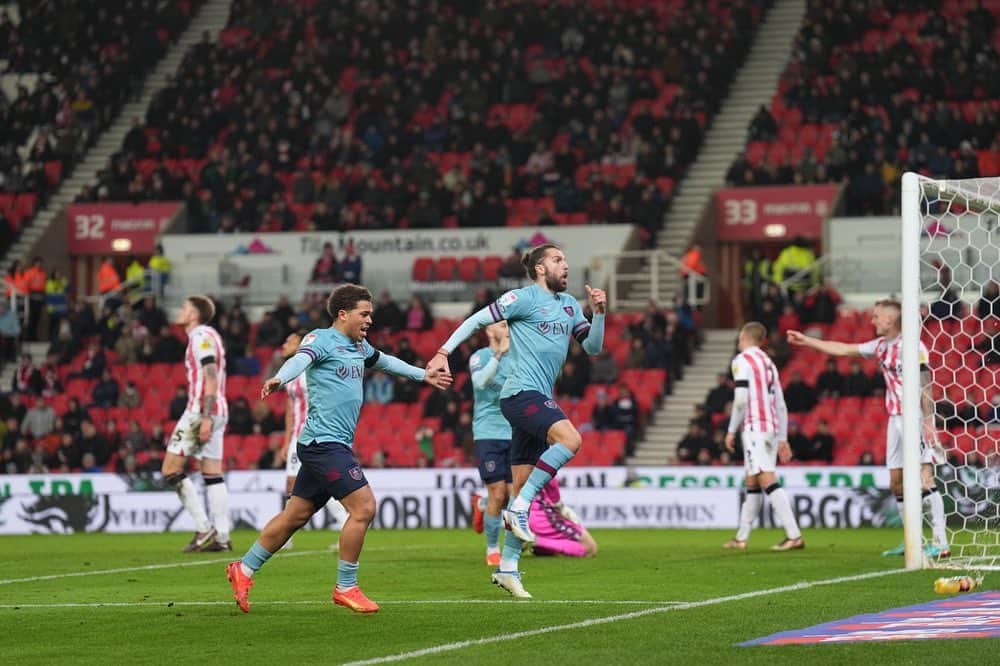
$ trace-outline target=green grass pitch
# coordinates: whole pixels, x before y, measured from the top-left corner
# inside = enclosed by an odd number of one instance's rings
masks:
[[[749,553],[724,552],[719,545],[732,534],[718,531],[625,530],[595,531],[601,552],[592,560],[523,556],[524,584],[536,599],[517,602],[492,585],[482,555],[482,537],[466,530],[370,531],[358,576],[363,590],[383,607],[377,615],[359,616],[329,603],[336,572],[335,532],[304,532],[295,536],[294,549],[275,556],[257,576],[249,616],[236,609],[223,569],[225,561],[240,556],[256,534],[245,532],[234,534],[235,553],[185,555],[179,552],[187,539],[183,534],[1,537],[0,614],[4,664],[144,664],[148,663],[325,664],[375,660],[445,646],[442,650],[404,659],[408,662],[508,664],[786,663],[973,664],[1000,650],[1000,640],[952,640],[816,646],[734,647],[737,642],[859,614],[937,599],[931,582],[942,573],[921,571],[744,596],[739,595],[902,567],[901,558],[880,558],[880,551],[899,542],[900,530],[828,530],[806,531],[806,550],[781,554],[767,551],[782,535],[773,529],[754,532]],[[536,632],[513,640],[502,637],[516,632]],[[984,589],[997,588],[997,580],[987,576]]]

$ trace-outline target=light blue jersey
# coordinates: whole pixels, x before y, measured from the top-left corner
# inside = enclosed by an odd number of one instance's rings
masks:
[[[510,354],[506,354],[497,362],[491,349],[487,347],[477,350],[470,358],[469,366],[474,396],[473,434],[474,440],[510,440],[512,435],[511,426],[501,412],[499,404],[500,392],[507,378],[511,363]]]
[[[511,341],[510,350],[511,368],[500,395],[501,399],[529,390],[537,391],[548,397],[552,397],[554,384],[567,355],[571,335],[579,341],[587,354],[596,355],[602,349],[605,315],[594,314],[593,326],[585,318],[577,301],[566,293],[552,293],[535,284],[506,292],[497,300],[465,320],[441,348],[449,353],[479,328],[503,320],[508,322]]]
[[[305,370],[309,400],[306,421],[299,436],[299,446],[307,446],[314,441],[335,442],[353,446],[354,436],[364,396],[363,379],[366,368],[374,368],[419,381],[424,380],[424,371],[378,351],[366,341],[353,341],[335,328],[315,329],[304,337],[295,355],[285,362],[277,375],[283,386]]]

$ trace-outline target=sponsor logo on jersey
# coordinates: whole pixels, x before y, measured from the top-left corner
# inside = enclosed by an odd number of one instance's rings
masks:
[[[547,322],[541,322],[538,324],[538,328],[541,333],[547,335],[550,329],[550,324]]]
[[[208,350],[212,348],[212,343],[210,339],[208,338],[204,338],[206,339],[203,339],[199,346],[203,350]]]
[[[497,301],[501,308],[505,307],[509,305],[517,300],[517,294],[511,291],[501,296]]]
[[[345,379],[349,378],[354,379],[361,379],[363,376],[363,370],[361,366],[355,365],[341,365],[336,368],[336,373],[341,379]]]

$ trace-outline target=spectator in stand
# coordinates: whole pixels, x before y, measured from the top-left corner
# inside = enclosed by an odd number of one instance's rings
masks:
[[[951,268],[947,265],[939,262],[934,262],[937,272],[937,286],[941,291],[939,298],[930,305],[930,315],[940,321],[956,321],[961,318],[964,308],[964,304],[959,293],[952,280]]]
[[[56,416],[54,409],[47,399],[41,398],[36,399],[28,410],[21,424],[21,433],[33,439],[41,439],[47,436],[55,428]]]
[[[782,337],[786,334],[788,330],[798,330],[802,327],[799,315],[794,306],[790,302],[784,306],[783,311],[777,322],[777,330]]]
[[[120,389],[118,383],[114,378],[109,370],[105,369],[100,379],[96,384],[92,392],[92,396],[93,406],[101,408],[109,408],[117,405],[119,397]]]
[[[273,348],[279,345],[282,339],[281,337],[282,329],[279,323],[275,320],[274,315],[270,312],[265,312],[257,329],[255,340],[258,347]]]
[[[751,249],[750,254],[743,264],[743,287],[745,292],[746,304],[754,319],[758,319],[761,311],[761,302],[772,274],[771,262],[768,258],[764,257],[760,249],[756,247]]]
[[[853,397],[868,397],[871,393],[871,386],[869,377],[864,373],[860,362],[855,360],[850,363],[850,371],[843,381],[842,396]]]
[[[819,420],[817,427],[815,432],[810,440],[810,450],[807,458],[802,458],[803,460],[822,461],[828,463],[832,463],[835,440],[832,434],[830,434],[826,420]]]
[[[522,262],[522,257],[520,251],[515,247],[512,252],[504,261],[504,262],[497,272],[501,278],[515,279],[523,277],[524,273],[524,268]]]
[[[252,422],[252,431],[259,434],[270,435],[276,432],[283,432],[284,423],[279,423],[274,414],[264,400],[258,400],[253,403],[251,410]]]
[[[601,431],[614,428],[615,420],[614,406],[610,401],[607,392],[602,388],[597,391],[595,404],[591,414],[591,422],[595,430]]]
[[[842,300],[841,296],[828,280],[809,290],[803,303],[804,309],[804,321],[811,323],[833,324],[836,319],[838,307]]]
[[[778,128],[775,119],[766,106],[761,105],[757,113],[751,121],[748,132],[748,140],[753,141],[765,141],[769,142],[775,140],[778,134]]]
[[[696,278],[692,276],[707,276],[707,269],[702,258],[702,249],[700,245],[696,243],[690,246],[682,257],[681,262],[680,272],[683,284],[682,291],[682,302],[687,303],[692,293],[692,289],[689,285],[689,281]],[[699,281],[694,288],[694,295],[699,299],[703,298],[704,283]]]
[[[59,270],[53,270],[46,281],[45,286],[45,306],[48,317],[48,332],[50,340],[55,340],[59,331],[61,322],[66,318],[69,312],[69,285],[68,281]]]
[[[64,392],[64,389],[58,375],[58,371],[55,365],[46,365],[41,372],[42,380],[42,386],[41,395],[46,398],[51,398]]]
[[[188,394],[186,385],[179,385],[175,391],[175,395],[171,400],[168,406],[168,419],[175,421],[179,419],[187,407],[188,401]],[[230,413],[230,430],[235,432],[233,429],[233,417]],[[236,433],[239,434],[250,434],[248,433]]]
[[[818,392],[818,397],[823,398],[837,398],[843,393],[845,376],[839,372],[836,359],[827,359],[825,370],[817,376],[816,388]]]
[[[119,274],[110,257],[106,257],[100,265],[97,275],[98,292],[103,296],[108,297],[118,290],[121,284],[121,280]],[[113,304],[113,308],[122,303],[119,296],[114,296],[108,300]]]
[[[371,328],[377,331],[381,330],[385,330],[391,333],[402,330],[406,324],[406,319],[399,307],[392,299],[389,291],[383,291],[380,296],[379,301],[374,310],[372,317],[372,324]]]
[[[353,242],[348,242],[344,250],[344,256],[340,263],[339,270],[340,278],[344,283],[357,284],[361,284],[362,278],[362,258],[356,254]]]
[[[800,372],[796,371],[791,373],[791,380],[784,391],[785,399],[788,412],[793,413],[805,413],[810,411],[817,403],[817,397],[816,390],[812,387],[806,384]]]
[[[717,385],[710,390],[704,403],[706,412],[711,415],[717,414],[722,412],[726,403],[731,402],[734,396],[734,386],[731,377],[729,373],[719,373],[717,377]]]
[[[148,362],[153,363],[178,363],[183,361],[185,353],[185,346],[171,331],[169,327],[165,326],[160,330],[159,335],[154,338],[150,338],[151,351]]]
[[[771,330],[766,351],[779,370],[784,368],[788,361],[791,355],[791,350],[786,338],[780,334],[777,330]]]
[[[364,399],[365,403],[387,404],[393,401],[394,381],[387,375],[380,371],[376,371],[365,381],[364,390]]]
[[[25,335],[28,340],[38,340],[38,330],[45,307],[45,289],[47,278],[41,257],[36,256],[33,260],[32,265],[23,273],[28,293],[28,317]]]
[[[340,265],[335,255],[332,243],[327,242],[323,244],[321,256],[315,262],[310,281],[314,283],[325,284],[332,284],[338,282],[340,275],[339,273]]]
[[[65,431],[72,434],[79,432],[83,420],[89,418],[88,414],[81,406],[79,402],[76,398],[71,397],[68,401],[67,405],[67,409],[62,416]]]
[[[157,244],[154,253],[150,258],[148,266],[153,284],[154,292],[158,297],[162,298],[165,286],[170,283],[171,263],[165,256],[162,244]],[[155,330],[147,325],[151,330]]]
[[[160,331],[163,327],[168,325],[166,314],[157,304],[156,299],[151,296],[147,296],[143,300],[140,306],[137,308],[136,317],[141,324],[150,332]]]
[[[614,419],[613,424],[614,429],[625,431],[627,444],[626,454],[631,455],[633,447],[639,428],[639,410],[631,391],[625,384],[619,384],[617,388],[617,394],[613,404]]]
[[[564,364],[560,375],[556,383],[555,390],[557,395],[567,397],[574,401],[583,398],[588,384],[587,379],[576,363],[568,359]]]
[[[81,456],[85,456],[89,453],[93,455],[98,467],[103,467],[108,461],[111,455],[112,451],[106,438],[98,432],[92,421],[85,419],[81,424],[80,436],[77,439],[77,443]]]
[[[120,302],[116,303],[115,299],[109,299],[105,304],[100,320],[98,322],[98,328],[100,343],[103,349],[114,349],[124,329],[124,323],[118,313],[118,307],[120,307]]]
[[[636,369],[643,368],[646,355],[644,344],[642,338],[633,338],[626,360],[625,367],[629,369]]]
[[[123,438],[121,433],[118,428],[117,422],[113,419],[109,419],[104,426],[104,434],[109,444],[109,449],[114,452],[116,452],[123,447]]]
[[[21,361],[15,372],[12,383],[12,390],[21,394],[38,396],[41,392],[43,387],[42,377],[33,362],[30,354],[22,354]]]
[[[678,445],[677,452],[677,461],[681,463],[694,463],[697,459],[700,451],[704,448],[709,448],[711,443],[705,433],[704,429],[696,422],[692,421],[689,425],[689,430],[685,436]]]
[[[993,317],[1000,317],[1000,284],[992,280],[983,287],[981,296],[976,306],[976,312],[979,319],[984,320]]]
[[[433,328],[434,320],[429,306],[421,297],[414,295],[411,300],[406,312],[405,319],[405,328],[409,331],[427,331]]]
[[[229,415],[228,428],[232,434],[241,435],[249,435],[253,433],[254,424],[253,415],[246,397],[238,396],[231,402]],[[179,396],[173,400],[179,403]],[[186,405],[186,396],[185,398],[185,407]]]
[[[21,327],[17,314],[10,309],[9,300],[5,299],[0,299],[0,366],[3,366],[6,362],[15,360],[17,349],[17,342],[21,332]]]
[[[795,418],[789,418],[787,426],[787,440],[792,451],[794,459],[802,461],[809,460],[810,450],[810,440],[801,432],[799,420]]]
[[[125,444],[134,452],[138,452],[146,450],[149,445],[149,441],[136,419],[130,419],[128,426],[128,430],[124,439]]]
[[[590,381],[594,383],[605,384],[612,384],[616,382],[619,374],[617,364],[610,350],[604,348],[591,363]]]
[[[803,236],[797,236],[779,254],[772,266],[774,283],[787,283],[787,287],[790,292],[805,291],[818,284],[819,274],[816,264],[817,258],[808,241]]]

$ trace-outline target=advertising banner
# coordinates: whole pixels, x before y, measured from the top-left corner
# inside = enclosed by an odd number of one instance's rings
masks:
[[[799,488],[786,490],[791,506],[801,529],[826,528],[899,527],[901,523],[894,496],[889,490],[870,487],[853,488]],[[766,527],[780,527],[780,522],[776,518],[769,502],[765,502],[765,507],[761,515],[761,523]]]
[[[150,255],[154,252],[157,238],[180,208],[180,202],[153,202],[140,204],[118,203],[71,204],[67,208],[68,247],[70,254],[78,255],[95,254],[127,254]]]
[[[776,186],[721,189],[716,195],[718,241],[755,241],[788,239],[800,235],[810,239],[821,239],[823,223],[833,210],[838,190],[838,185],[806,185],[802,186]]]
[[[456,258],[498,256],[506,259],[514,247],[523,248],[551,241],[564,248],[571,263],[569,292],[581,296],[584,282],[589,279],[597,283],[606,268],[598,257],[624,248],[633,231],[632,225],[586,225],[536,228],[514,227],[421,230],[411,229],[354,231],[346,232],[235,234],[218,235],[165,234],[161,239],[167,256],[179,269],[171,277],[172,285],[184,294],[212,290],[220,282],[238,282],[248,277],[251,290],[270,290],[276,294],[301,291],[311,275],[314,263],[321,254],[324,243],[331,243],[339,259],[350,245],[362,260],[362,281],[376,292],[390,287],[394,296],[411,289],[413,261],[420,257],[452,256]]]

